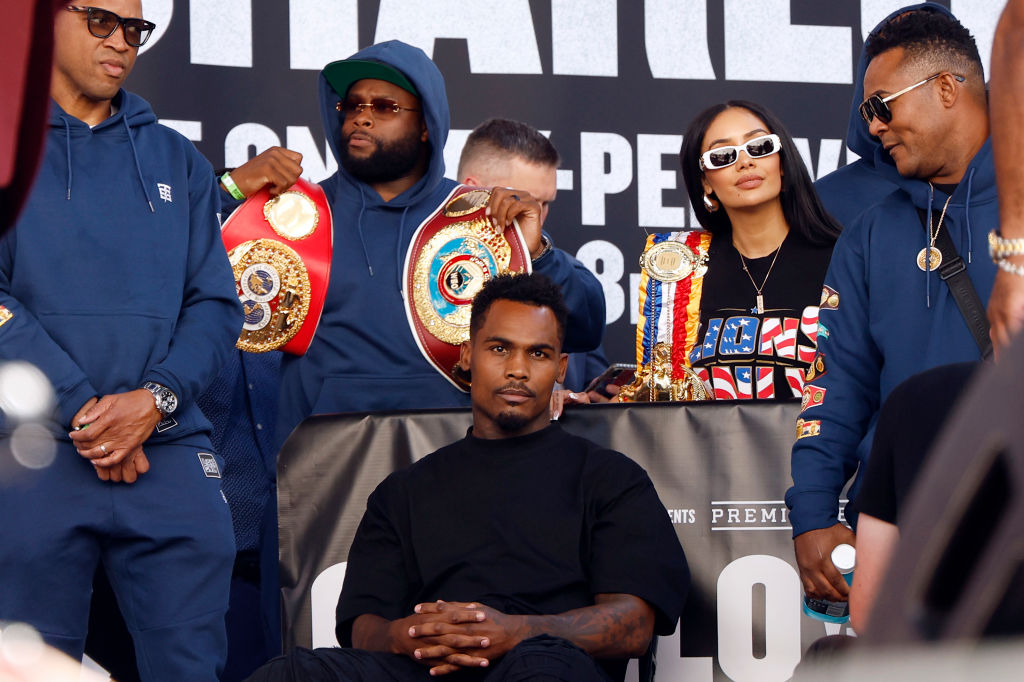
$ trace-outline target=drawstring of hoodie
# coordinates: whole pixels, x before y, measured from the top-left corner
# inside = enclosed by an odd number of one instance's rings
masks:
[[[400,222],[399,231],[399,237],[396,241],[395,253],[396,263],[396,283],[398,291],[402,293],[403,258],[401,246],[404,242],[405,222],[409,208],[408,204],[403,210]]]
[[[366,204],[365,195],[360,187],[360,193],[361,205],[357,221],[357,231],[367,267],[369,275],[372,279],[374,275],[373,269],[369,258],[363,231],[363,217],[365,212]]]
[[[66,117],[61,117],[61,119],[64,124],[66,135],[66,150],[67,172],[66,200],[71,200],[72,175],[71,148],[70,141],[71,135],[69,123]]]
[[[928,224],[928,228],[925,232],[924,246],[925,260],[926,284],[926,307],[930,309],[930,284],[931,262],[931,228],[933,216],[933,208],[934,188],[930,181],[929,183],[929,197],[927,210]]]
[[[122,121],[126,130],[139,180],[147,203],[151,212],[155,213],[155,210],[147,190],[133,137],[132,132],[127,120],[127,116],[122,116]]]
[[[968,175],[967,188],[967,195],[965,205],[965,216],[967,239],[968,264],[972,263],[972,233],[970,219],[970,202],[973,178],[976,169],[972,167]]]

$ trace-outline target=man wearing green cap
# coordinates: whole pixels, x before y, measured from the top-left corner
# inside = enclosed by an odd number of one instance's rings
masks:
[[[330,202],[334,227],[331,272],[326,300],[315,338],[305,356],[284,356],[276,440],[279,446],[305,417],[313,414],[469,406],[469,398],[428,362],[421,352],[407,320],[402,284],[405,261],[414,231],[445,200],[457,184],[444,177],[443,150],[449,128],[449,111],[443,76],[423,51],[396,40],[368,47],[348,59],[326,65],[318,82],[321,110],[328,140],[339,163],[339,170],[321,184]],[[518,220],[535,269],[559,284],[570,310],[565,347],[570,351],[589,351],[599,345],[605,322],[603,291],[595,277],[573,257],[551,246],[550,238],[541,232],[541,205],[527,191],[496,188],[489,203],[492,216],[502,223]]]

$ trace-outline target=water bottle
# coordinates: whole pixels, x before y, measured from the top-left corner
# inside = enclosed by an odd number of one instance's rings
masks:
[[[833,601],[815,598],[805,595],[803,602],[803,610],[806,615],[821,621],[832,623],[846,623],[849,619],[849,606],[847,601]],[[831,560],[837,570],[841,573],[848,584],[852,584],[855,561],[855,547],[845,543],[836,546],[831,553]]]

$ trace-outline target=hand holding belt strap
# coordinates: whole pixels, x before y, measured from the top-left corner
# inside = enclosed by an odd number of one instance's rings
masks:
[[[977,292],[967,272],[966,265],[956,249],[948,230],[940,230],[935,243],[942,255],[942,263],[937,271],[941,279],[946,282],[967,325],[984,359],[990,358],[993,350],[985,306]]]

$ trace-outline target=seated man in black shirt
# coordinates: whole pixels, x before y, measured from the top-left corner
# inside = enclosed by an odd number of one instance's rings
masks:
[[[549,398],[555,382],[564,375],[567,357],[561,350],[567,312],[556,285],[540,274],[497,277],[486,284],[473,303],[470,341],[463,344],[459,367],[472,378],[473,425],[466,437],[389,476],[372,494],[350,550],[346,576],[337,611],[339,649],[297,650],[264,666],[250,680],[409,680],[454,673],[458,680],[623,680],[628,658],[644,654],[654,634],[671,634],[680,615],[690,581],[686,560],[664,508],[645,471],[626,456],[567,433],[549,419]]]

